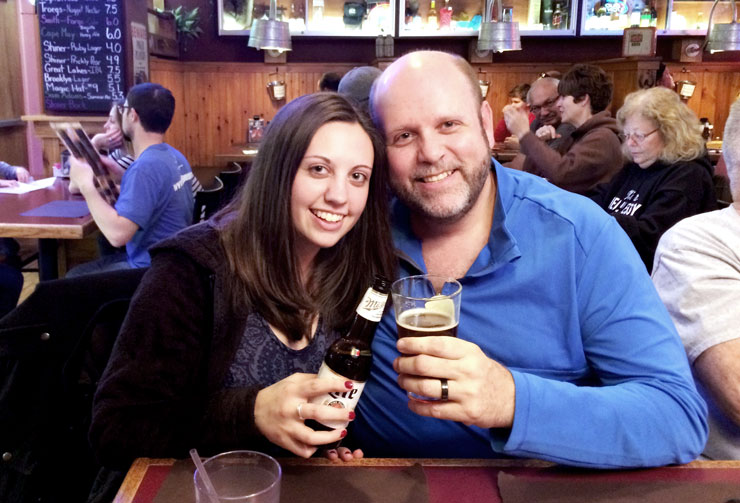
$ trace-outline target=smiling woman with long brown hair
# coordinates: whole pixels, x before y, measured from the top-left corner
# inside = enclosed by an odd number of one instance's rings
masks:
[[[308,403],[313,396],[346,390],[351,383],[318,379],[315,374],[329,345],[346,329],[363,294],[377,273],[391,278],[395,265],[387,218],[386,164],[383,143],[365,116],[345,98],[335,93],[317,93],[296,99],[281,109],[269,126],[246,184],[237,198],[213,220],[188,229],[152,249],[153,262],[132,304],[95,398],[91,440],[101,460],[110,468],[125,467],[136,457],[185,457],[192,446],[207,455],[227,450],[248,448],[285,456],[285,449],[303,457],[312,455],[319,445],[335,442],[346,434],[346,430],[314,431],[304,424],[303,419],[351,421],[355,414],[340,409]]]

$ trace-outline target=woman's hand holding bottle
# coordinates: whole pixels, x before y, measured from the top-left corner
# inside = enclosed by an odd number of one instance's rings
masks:
[[[305,419],[312,419],[320,422],[333,421],[350,421],[354,419],[354,412],[325,405],[308,403],[311,398],[335,392],[343,393],[352,388],[352,382],[329,379],[320,379],[314,374],[296,373],[258,392],[255,403],[255,425],[267,439],[299,456],[307,458],[314,454],[319,446],[337,442],[346,435],[346,430],[316,431],[304,424]],[[341,459],[345,461],[362,456],[362,451],[349,452],[346,448],[340,451],[326,454],[331,459]]]

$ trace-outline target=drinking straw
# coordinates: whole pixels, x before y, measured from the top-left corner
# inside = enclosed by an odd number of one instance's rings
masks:
[[[192,459],[196,467],[202,481],[205,487],[208,498],[212,503],[219,503],[219,498],[215,489],[209,477],[198,453],[196,448],[192,448],[189,452]]]

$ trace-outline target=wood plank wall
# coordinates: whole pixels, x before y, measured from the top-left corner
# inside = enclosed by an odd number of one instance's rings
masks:
[[[193,166],[217,166],[214,155],[234,144],[245,143],[249,118],[258,115],[270,121],[282,105],[299,96],[316,91],[318,81],[324,72],[331,71],[343,74],[359,64],[326,65],[322,64],[293,64],[274,66],[251,63],[194,63],[152,59],[150,66],[150,80],[159,83],[171,90],[176,99],[176,110],[172,125],[166,136],[166,141],[183,152]],[[281,80],[286,82],[286,99],[278,102],[272,102],[265,85],[272,80]]]
[[[25,125],[19,122],[23,111],[23,97],[22,84],[19,77],[21,73],[20,62],[20,51],[18,38],[17,9],[19,0],[0,1],[0,58],[0,112],[0,121],[3,125],[0,129],[0,160],[17,165],[27,165],[27,157],[25,133]]]
[[[696,88],[692,97],[688,100],[688,104],[696,113],[699,118],[707,117],[714,126],[713,136],[722,139],[725,122],[729,113],[729,109],[733,102],[740,97],[740,68],[739,64],[719,63],[700,63],[691,65],[673,64],[668,63],[667,66],[676,81],[687,80],[696,82]]]
[[[185,154],[193,166],[219,167],[214,155],[233,144],[244,143],[249,118],[257,114],[270,121],[281,105],[298,96],[315,91],[317,82],[323,72],[334,71],[341,74],[360,64],[292,64],[273,66],[257,63],[200,63],[151,59],[151,80],[171,89],[177,100],[176,114],[166,140]],[[701,117],[708,117],[715,126],[715,135],[721,135],[729,107],[740,88],[740,63],[712,63],[687,66],[690,79],[697,82],[697,91],[688,104]],[[533,81],[540,73],[551,70],[566,72],[570,65],[546,63],[473,65],[481,79],[491,82],[487,98],[497,120],[501,118],[501,109],[507,102],[508,91],[516,84]],[[613,114],[621,105],[626,94],[639,88],[640,82],[645,79],[645,69],[657,68],[657,60],[636,62],[622,60],[599,63],[615,81],[615,92],[611,109]],[[270,80],[284,80],[288,86],[286,100],[275,103],[270,100],[265,86]],[[669,64],[669,68],[678,79],[683,66]]]

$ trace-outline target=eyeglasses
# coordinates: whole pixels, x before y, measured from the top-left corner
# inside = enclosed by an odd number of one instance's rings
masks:
[[[646,138],[654,133],[660,129],[657,128],[645,134],[639,133],[629,133],[619,134],[618,136],[622,142],[627,141],[630,137],[636,143],[642,143]]]
[[[536,106],[530,106],[530,112],[534,114],[534,115],[538,115],[541,109],[544,108],[548,109],[553,107],[559,98],[559,95],[549,99],[540,105]]]
[[[125,109],[129,109],[134,107],[132,107],[124,104],[125,105],[117,105],[117,107],[118,113],[122,115],[123,114]]]

